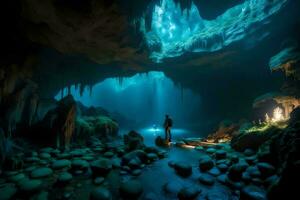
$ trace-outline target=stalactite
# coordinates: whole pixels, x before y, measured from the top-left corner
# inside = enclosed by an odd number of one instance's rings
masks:
[[[83,96],[84,88],[85,88],[83,84],[80,84],[80,92],[79,90],[80,96]]]

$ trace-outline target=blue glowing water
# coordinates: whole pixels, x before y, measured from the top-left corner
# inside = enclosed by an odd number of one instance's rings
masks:
[[[73,96],[75,100],[80,102],[87,106],[91,106],[102,107],[112,113],[119,113],[128,119],[134,120],[136,123],[143,127],[155,124],[160,128],[164,120],[165,114],[171,115],[176,125],[177,126],[190,123],[196,123],[195,121],[199,115],[201,103],[200,96],[187,89],[184,89],[174,84],[171,79],[167,78],[163,72],[153,72],[155,71],[144,74],[140,74],[120,80],[119,78],[109,78],[93,86],[92,92],[86,87],[81,95],[79,87],[71,86],[70,92]],[[65,87],[63,91],[59,91],[55,97],[57,101],[63,96],[67,95],[68,91]],[[132,127],[127,127],[129,128],[136,129],[132,123]]]
[[[285,5],[288,0],[278,0],[274,1],[266,0],[245,0],[244,3],[237,5],[229,9],[223,14],[212,20],[207,20],[203,19],[197,8],[193,3],[190,9],[182,11],[179,5],[174,3],[174,0],[162,0],[160,4],[155,6],[152,16],[152,25],[150,31],[146,31],[145,24],[146,23],[141,23],[141,31],[144,33],[149,48],[151,52],[151,58],[155,61],[160,63],[163,58],[170,57],[174,57],[179,56],[186,52],[211,52],[219,50],[226,46],[227,46],[234,42],[239,41],[251,34],[254,34],[257,29],[268,23],[269,17],[276,13]],[[264,32],[263,37],[258,36],[254,38],[261,40],[268,36],[268,32]],[[141,22],[145,21],[143,18]]]

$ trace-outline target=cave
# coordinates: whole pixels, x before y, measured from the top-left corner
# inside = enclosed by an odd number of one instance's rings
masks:
[[[74,0],[15,0],[2,2],[0,18],[2,28],[0,34],[2,52],[0,58],[0,200],[151,200],[248,200],[299,199],[298,184],[300,175],[300,1],[296,0]]]

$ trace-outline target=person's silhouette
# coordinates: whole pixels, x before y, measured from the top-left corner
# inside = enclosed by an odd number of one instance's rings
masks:
[[[170,118],[168,114],[167,116],[166,114],[164,123],[165,133],[165,137],[166,141],[171,142],[172,137],[171,134],[171,128],[173,124],[173,122],[171,118]]]

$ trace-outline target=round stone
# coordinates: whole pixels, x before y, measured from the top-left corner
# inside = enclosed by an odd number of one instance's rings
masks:
[[[148,153],[147,156],[148,160],[152,162],[156,160],[158,160],[158,158],[157,154],[153,153]]]
[[[266,192],[262,189],[259,187],[251,185],[244,187],[241,192],[241,199],[258,200],[265,200],[267,199],[266,194]]]
[[[213,154],[217,151],[216,150],[215,148],[210,148],[212,147],[208,148],[207,147],[206,152],[209,154]]]
[[[77,170],[87,170],[88,166],[89,168],[89,164],[86,160],[76,159],[72,161],[72,169]]]
[[[121,196],[124,198],[126,198],[131,199],[129,198],[135,199],[139,197],[142,194],[143,190],[142,185],[139,181],[135,180],[131,180],[121,183],[120,190]]]
[[[94,175],[97,176],[104,176],[108,174],[112,168],[112,163],[107,159],[103,158],[92,162],[91,164],[91,168]]]
[[[63,172],[59,174],[58,177],[57,181],[60,183],[66,183],[71,181],[73,177],[72,174],[71,174],[67,172]]]
[[[111,158],[114,156],[114,153],[109,151],[107,153],[106,151],[103,155],[104,157]]]
[[[31,177],[34,178],[42,178],[52,175],[53,173],[52,169],[45,167],[41,167],[43,168],[38,168],[32,171],[31,173]]]
[[[39,156],[41,159],[50,159],[51,157],[52,156],[48,153],[40,153]]]
[[[98,177],[94,179],[94,183],[95,185],[99,185],[103,183],[105,179],[105,178],[102,177]]]
[[[175,181],[173,182],[169,182],[163,185],[163,189],[166,193],[173,194],[177,194],[181,189],[181,185]]]
[[[38,191],[42,186],[42,181],[38,180],[35,180],[25,179],[21,181],[19,185],[21,191],[24,192],[29,193]]]
[[[57,160],[52,163],[52,168],[56,170],[64,168],[69,168],[71,165],[71,161],[64,159],[60,160]]]
[[[19,174],[11,176],[9,178],[10,181],[15,183],[18,182],[26,177],[25,174],[21,173],[19,173]]]
[[[194,187],[185,187],[183,188],[179,191],[179,192],[177,196],[179,200],[189,200],[196,199],[199,194],[201,193],[201,189]]]
[[[177,174],[181,176],[186,177],[190,176],[192,173],[192,166],[183,162],[176,162],[174,166],[174,168]]]
[[[225,159],[227,154],[226,151],[222,150],[217,150],[215,153],[215,157],[217,160],[224,159]]]
[[[134,176],[137,176],[141,175],[142,171],[143,170],[138,169],[134,169],[136,170],[133,170],[131,174]]]
[[[8,200],[12,199],[15,194],[16,194],[17,190],[14,184],[4,184],[0,186],[0,199],[3,200]]]
[[[275,174],[276,171],[275,167],[265,162],[260,162],[262,163],[258,163],[257,166],[257,167],[261,173],[263,177],[263,178],[267,178],[268,177]]]
[[[211,169],[212,167],[213,169],[214,164],[213,160],[209,157],[204,157],[206,158],[202,158],[199,163],[199,167],[202,171],[206,171]]]
[[[199,178],[199,180],[202,184],[211,186],[212,185],[213,185],[215,181],[213,177],[207,174],[202,174]]]
[[[99,187],[98,187],[93,190],[92,191],[90,195],[90,200],[111,200],[112,198],[111,192],[106,188],[101,186]]]
[[[224,164],[220,164],[216,166],[218,167],[218,169],[222,172],[224,173],[225,172],[228,170],[228,165]]]

